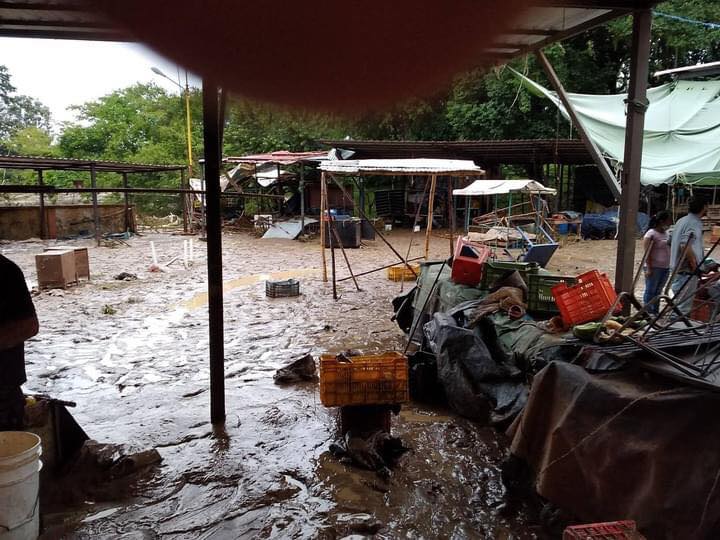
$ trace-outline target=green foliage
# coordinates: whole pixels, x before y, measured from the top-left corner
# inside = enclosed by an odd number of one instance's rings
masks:
[[[8,151],[8,139],[12,137],[18,132],[27,128],[35,128],[48,133],[50,126],[50,110],[39,101],[29,96],[16,93],[16,89],[11,82],[11,77],[6,67],[0,64],[0,151]]]

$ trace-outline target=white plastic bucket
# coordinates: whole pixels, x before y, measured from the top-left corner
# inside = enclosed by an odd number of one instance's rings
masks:
[[[39,473],[42,467],[41,456],[42,450],[40,437],[32,433],[15,431],[0,432],[0,540],[36,540],[39,534]]]

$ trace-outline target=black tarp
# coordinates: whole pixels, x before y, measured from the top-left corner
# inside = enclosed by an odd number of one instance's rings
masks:
[[[720,423],[716,420],[720,406],[720,394],[678,385],[668,380],[635,369],[603,374],[590,374],[582,367],[562,362],[553,362],[535,376],[526,408],[510,429],[512,454],[527,462],[534,475],[536,491],[543,497],[584,523],[629,519],[636,520],[640,529],[648,538],[674,540],[720,538]]]

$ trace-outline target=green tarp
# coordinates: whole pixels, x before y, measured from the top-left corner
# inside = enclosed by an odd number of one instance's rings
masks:
[[[657,185],[677,182],[700,185],[720,185],[720,81],[690,81],[682,80],[648,90],[649,107],[646,113],[641,178],[642,185]],[[620,169],[624,153],[627,94],[605,95],[567,94],[583,126],[604,154]],[[515,73],[533,93],[550,99],[569,120],[569,116],[557,95],[519,73]]]

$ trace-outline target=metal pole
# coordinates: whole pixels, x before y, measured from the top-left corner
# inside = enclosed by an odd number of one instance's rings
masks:
[[[434,209],[434,201],[436,188],[436,184],[437,176],[432,174],[431,180],[431,184],[429,196],[428,201],[428,210],[426,230],[425,243],[425,259],[427,260],[429,257],[429,251],[430,235],[432,231],[432,225]]]
[[[206,227],[207,243],[209,332],[210,387],[211,419],[212,424],[222,423],[225,419],[224,353],[222,255],[221,221],[220,210],[220,121],[218,106],[218,88],[215,82],[203,79],[203,109],[204,175],[207,193]]]
[[[617,291],[629,291],[632,286],[636,237],[636,221],[638,212],[645,112],[648,104],[646,95],[647,91],[652,14],[651,10],[643,9],[635,12],[633,16],[633,31],[629,89],[627,101],[627,120],[622,179],[622,194],[620,204],[618,243],[617,250],[615,287]]]
[[[191,117],[190,102],[190,96],[188,80],[188,74],[186,69],[185,74],[186,77],[184,95],[185,93],[186,122],[187,153],[188,157],[188,173],[189,177],[192,177],[193,168],[192,145]]]
[[[129,214],[130,210],[129,197],[129,193],[125,191],[124,196],[124,203],[125,229],[127,232],[130,228],[130,216]],[[122,176],[123,188],[126,189],[128,188],[128,180],[127,173],[123,171]]]
[[[320,243],[322,257],[323,273],[323,282],[328,282],[327,271],[327,264],[325,250],[326,220],[326,182],[325,173],[322,171],[320,182]]]
[[[551,84],[557,93],[580,136],[614,197],[619,199],[621,190],[617,179],[605,160],[595,142],[591,139],[581,123],[577,114],[565,91],[563,86],[549,61],[542,51],[538,51],[536,54],[539,61],[546,73]]]
[[[465,235],[469,234],[470,220],[470,209],[471,201],[470,196],[466,196],[465,215]]]
[[[40,238],[44,240],[47,236],[46,217],[45,208],[44,193],[40,192],[39,198]],[[44,184],[43,177],[43,171],[40,169],[37,170],[38,178],[38,184],[41,188]]]
[[[93,192],[92,195],[93,219],[94,219],[95,235],[97,245],[99,246],[101,241],[100,220],[98,204],[98,199],[97,192]],[[96,176],[95,165],[91,164],[90,168],[91,180],[91,187],[96,189]]]
[[[336,270],[335,253],[335,249],[333,236],[334,228],[334,222],[331,216],[328,216],[329,236],[330,249],[331,253],[331,263],[332,281],[333,299],[338,301],[337,291]]]
[[[305,191],[304,164],[305,163],[301,162],[300,167],[300,185],[299,183],[300,191],[300,196],[301,218],[301,235],[304,231],[305,223]]]

